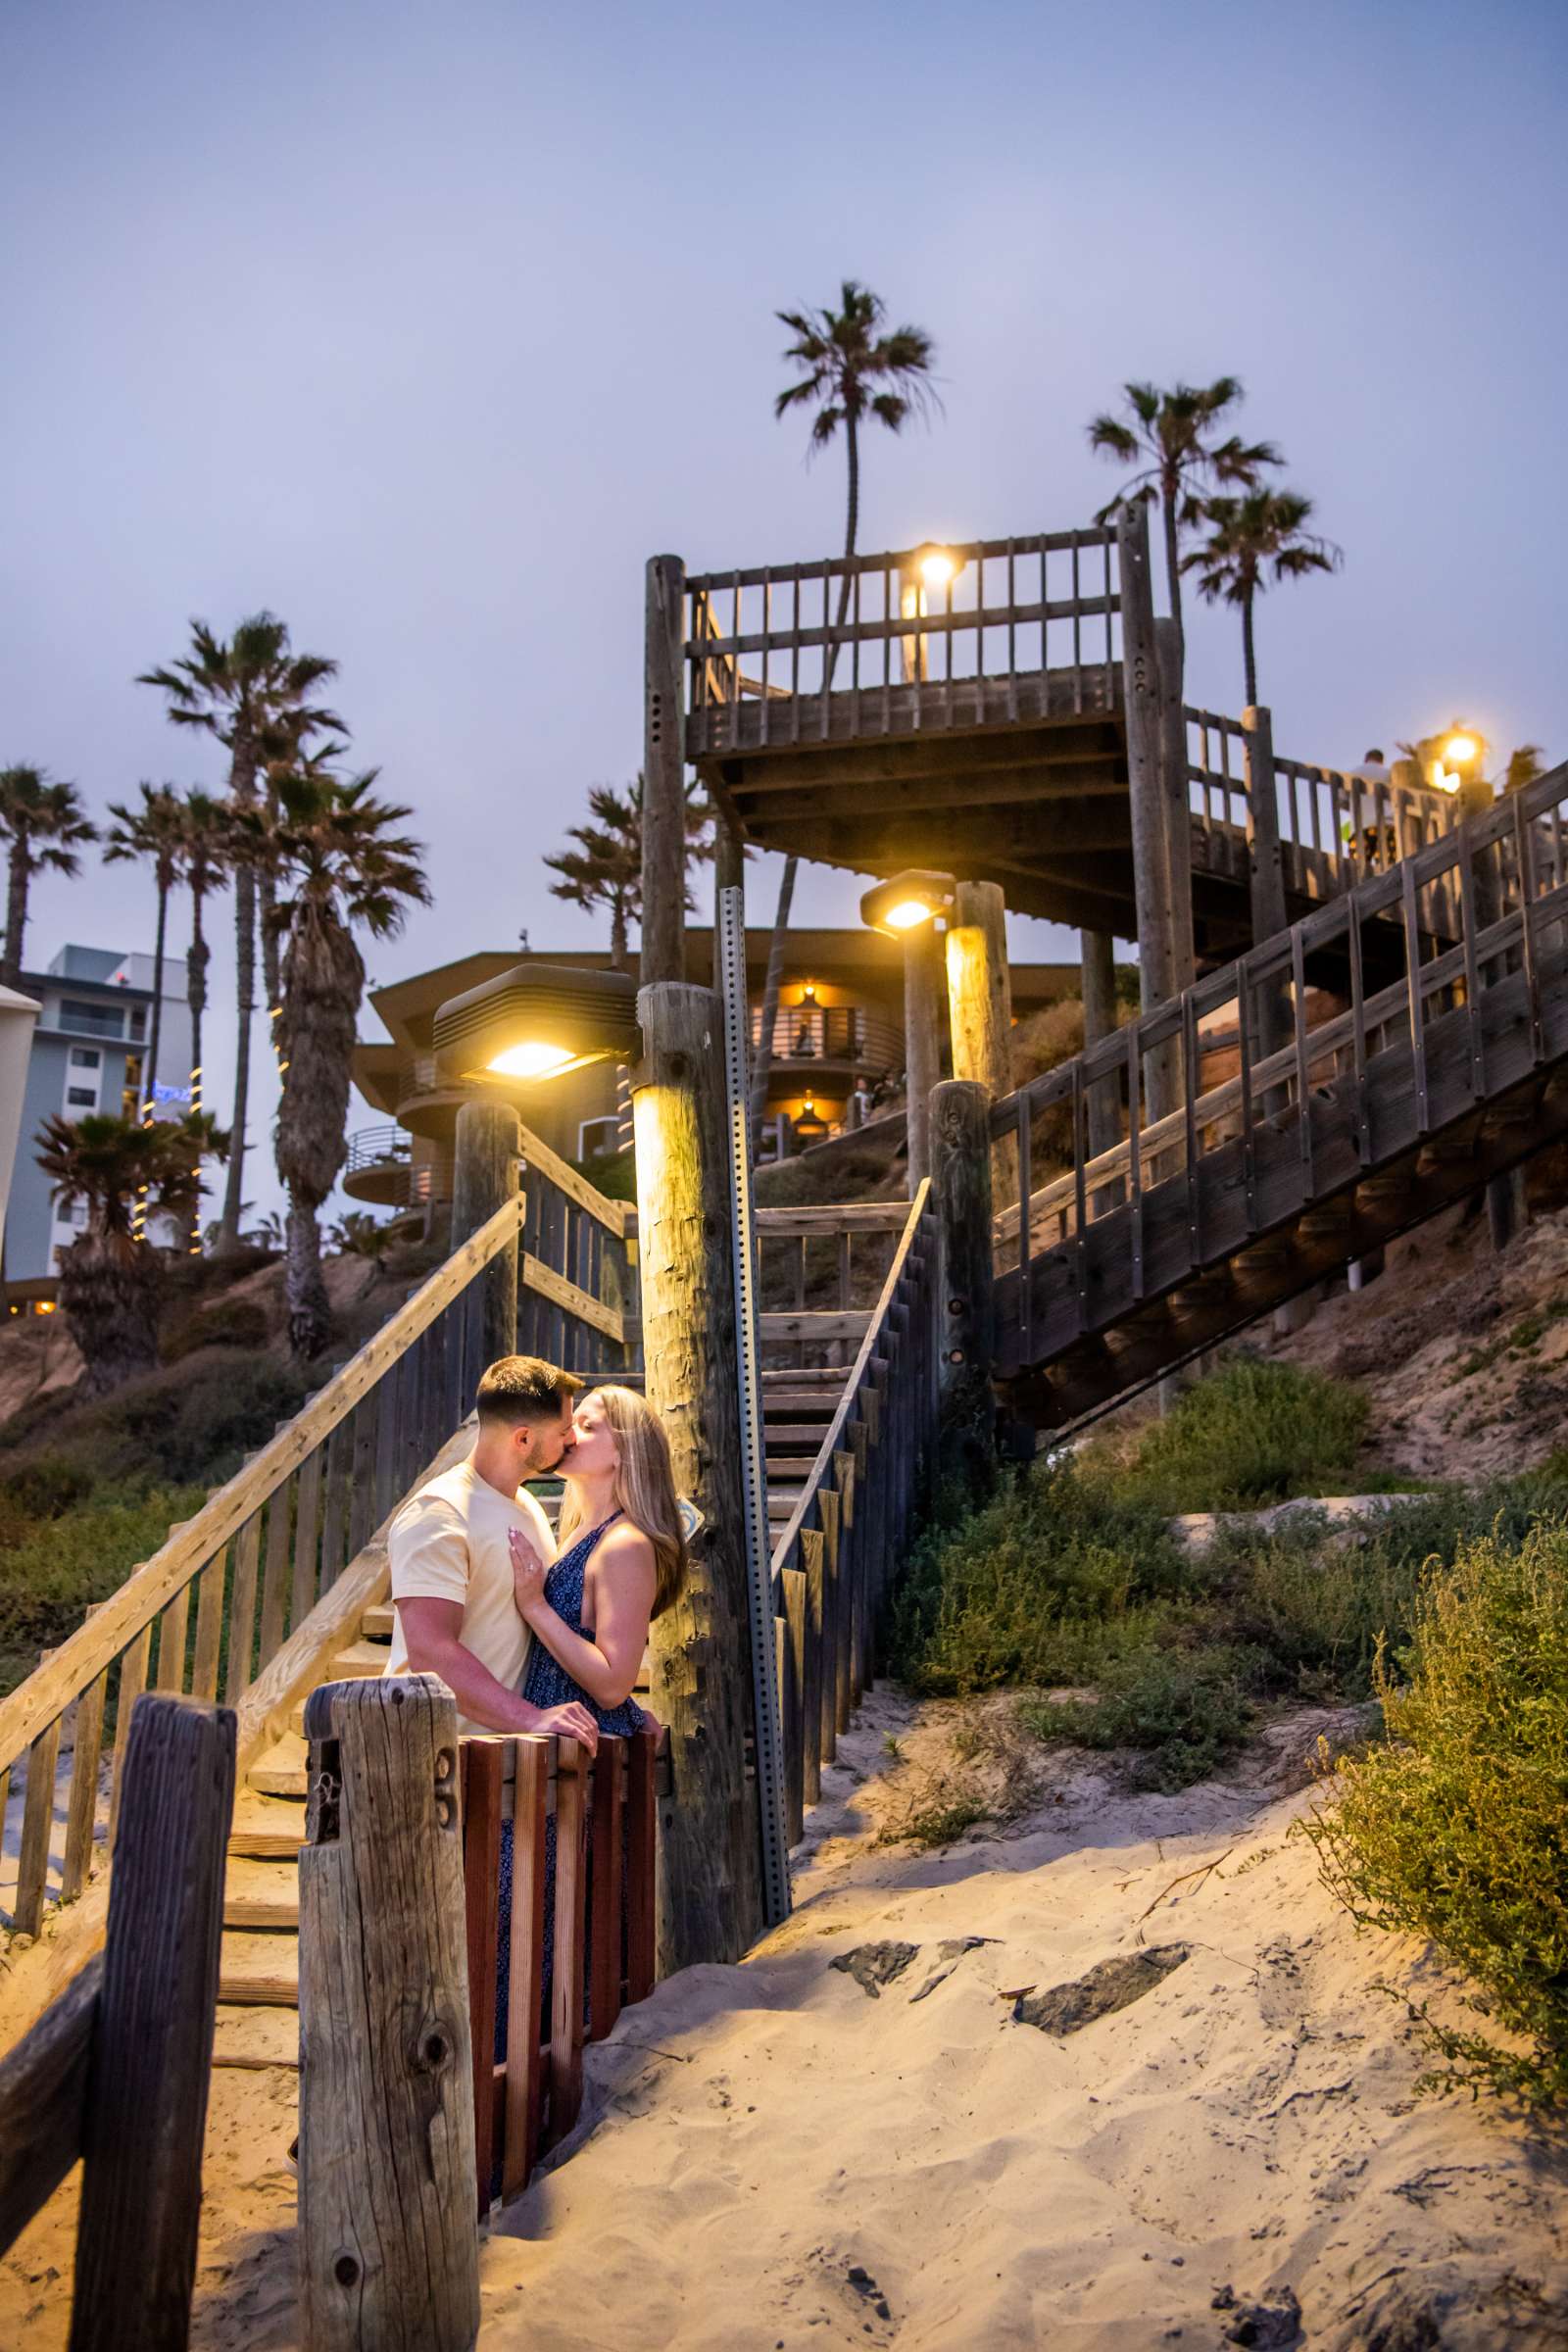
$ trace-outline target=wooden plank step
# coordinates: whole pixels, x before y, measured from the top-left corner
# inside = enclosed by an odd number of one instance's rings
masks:
[[[368,1679],[380,1676],[387,1666],[389,1653],[386,1645],[380,1642],[360,1639],[335,1654],[321,1673],[320,1680],[324,1683],[341,1680]]]
[[[305,1808],[303,1802],[272,1796],[264,1796],[243,1784],[237,1792],[228,1847],[230,1855],[266,1860],[293,1861],[305,1839]]]
[[[219,1997],[220,2003],[298,2009],[298,1937],[293,1935],[254,1931],[226,1931],[221,1937]]]
[[[297,2012],[291,2008],[221,2003],[217,2007],[213,2066],[239,2069],[286,2068],[299,2069],[299,2030]]]
[[[396,1614],[394,1604],[389,1600],[371,1605],[361,1618],[360,1633],[366,1642],[390,1642],[395,1632]]]
[[[302,1739],[292,1732],[285,1735],[270,1749],[265,1751],[247,1771],[246,1782],[251,1790],[259,1794],[304,1800],[308,1791],[308,1751]]]
[[[297,1932],[299,1921],[299,1890],[298,1870],[295,1862],[266,1861],[245,1858],[229,1860],[224,1881],[223,1921],[225,1928],[241,1930],[279,1930]]]

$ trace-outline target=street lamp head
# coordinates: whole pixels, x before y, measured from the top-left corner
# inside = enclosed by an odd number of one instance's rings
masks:
[[[918,580],[928,596],[939,596],[949,589],[965,567],[966,559],[950,548],[938,543],[929,542],[919,547],[906,562],[905,570]]]
[[[903,935],[931,920],[951,906],[956,887],[953,875],[924,869],[906,869],[864,893],[860,902],[860,917],[870,928]]]
[[[1461,729],[1450,734],[1442,748],[1445,761],[1455,768],[1472,765],[1478,758],[1480,746],[1473,735]]]
[[[437,1075],[443,1082],[534,1083],[552,1079],[598,1060],[634,1060],[640,1052],[635,984],[627,974],[530,962],[513,968],[438,1005],[433,1021]]]

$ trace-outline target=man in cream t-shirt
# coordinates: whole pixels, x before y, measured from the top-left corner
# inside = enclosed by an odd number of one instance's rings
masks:
[[[487,1367],[476,1390],[477,1438],[468,1460],[429,1481],[398,1513],[389,1532],[392,1597],[396,1606],[396,1627],[386,1673],[433,1672],[451,1687],[459,1707],[459,1733],[524,1732],[566,1735],[594,1751],[598,1729],[591,1711],[577,1703],[542,1709],[522,1701],[519,1690],[531,1636],[515,1605],[509,1534],[518,1529],[548,1560],[555,1548],[545,1514],[520,1483],[554,1471],[574,1443],[570,1400],[583,1384],[573,1375],[533,1357],[509,1356]]]

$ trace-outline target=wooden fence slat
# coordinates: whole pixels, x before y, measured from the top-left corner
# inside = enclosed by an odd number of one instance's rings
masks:
[[[301,1466],[297,1486],[297,1504],[293,1544],[293,1567],[290,1628],[297,1629],[314,1605],[318,1594],[318,1553],[320,1500],[324,1446],[317,1446]]]
[[[107,1665],[77,1701],[61,1894],[62,1902],[74,1901],[86,1881],[92,1857],[99,1789],[99,1768],[109,1669]]]
[[[178,1693],[183,1690],[190,1587],[188,1583],[181,1587],[162,1612],[158,1622],[158,1651],[155,1687],[158,1690]]]
[[[259,1633],[259,1666],[266,1666],[282,1642],[287,1600],[292,1494],[295,1482],[292,1478],[275,1490],[269,1502]]]
[[[509,1984],[509,2027],[506,2074],[503,2193],[511,2197],[525,2186],[538,2156],[543,2128],[544,2073],[542,2042],[543,1970],[546,1883],[546,1824],[552,1742],[524,1737],[514,1742],[513,1899]]]
[[[83,2141],[84,2165],[76,2244],[70,2352],[105,2352],[133,2343],[140,2352],[184,2352],[196,2263],[203,2145],[218,1989],[225,1852],[234,1796],[235,1723],[231,1711],[162,1694],[144,1696],[135,1707],[125,1764],[126,1798],[115,1861]]]
[[[368,1393],[357,1409],[354,1418],[354,1439],[350,1469],[350,1490],[348,1519],[347,1559],[353,1559],[364,1546],[375,1524],[375,1469],[378,1451],[378,1422],[385,1398],[383,1382]]]
[[[548,2144],[555,2145],[570,2132],[580,2111],[584,2030],[582,1995],[587,1860],[586,1752],[575,1742],[562,1740],[557,1744],[556,1787],[556,1877],[549,2089]]]
[[[103,1955],[94,1955],[23,2039],[0,2059],[0,2252],[7,2250],[77,2162],[80,2152],[86,2093],[103,1969]]]
[[[497,2017],[498,1916],[504,1755],[499,1742],[469,1739],[462,1743],[462,1790],[466,1941],[472,2057],[477,2212],[482,2218],[489,2210],[495,2160],[496,2105],[493,2071]]]
[[[786,1740],[786,1807],[790,1844],[797,1843],[803,1834],[806,1777],[807,1716],[806,1647],[807,1640],[807,1576],[800,1568],[784,1567],[779,1578],[782,1611],[779,1622],[784,1629],[789,1670],[786,1683],[786,1701],[782,1715]]]
[[[221,1647],[228,1547],[225,1544],[212,1561],[200,1571],[196,1581],[198,1597],[196,1630],[191,1676],[191,1696],[211,1702],[216,1699]]]
[[[604,1740],[593,1762],[592,1834],[591,1843],[592,1904],[589,1968],[589,2033],[595,2040],[606,2037],[613,2026],[621,2007],[624,1794],[625,1742],[618,1739]]]
[[[233,1704],[251,1685],[257,1577],[262,1516],[260,1508],[247,1519],[234,1541],[234,1569],[229,1605],[228,1646],[224,1683],[224,1703]]]
[[[841,1598],[840,1594],[839,1556],[841,1529],[841,1497],[836,1488],[825,1485],[818,1489],[817,1498],[823,1543],[823,1637],[820,1666],[820,1756],[823,1764],[830,1764],[836,1759],[838,1729],[838,1699]]]
[[[804,1804],[815,1804],[820,1795],[823,1749],[823,1673],[827,1644],[825,1635],[825,1539],[821,1530],[802,1530],[801,1542],[806,1592],[804,1659],[802,1670]]]
[[[629,1742],[626,1812],[626,1832],[630,1853],[627,1886],[627,2003],[639,2002],[652,1990],[655,1978],[656,1927],[654,1869],[657,1836],[656,1753],[659,1736],[650,1729],[635,1734]]]
[[[42,1731],[29,1748],[18,1880],[12,1922],[14,1931],[36,1936],[41,1927],[54,1818],[61,1721],[58,1717]]]
[[[123,1767],[135,1702],[145,1690],[152,1632],[148,1624],[127,1645],[122,1656],[116,1702],[116,1737],[111,1802],[110,1835],[112,1850],[117,1837],[123,1782]]]
[[[353,1425],[357,1409],[334,1429],[327,1444],[323,1497],[319,1591],[324,1593],[336,1580],[345,1563],[350,1482],[353,1450]],[[424,1343],[422,1335],[415,1348],[422,1353]]]

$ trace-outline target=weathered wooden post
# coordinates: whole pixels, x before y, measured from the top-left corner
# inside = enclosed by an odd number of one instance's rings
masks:
[[[1147,1011],[1177,994],[1172,881],[1160,756],[1160,688],[1149,558],[1148,512],[1142,503],[1118,510],[1117,539],[1123,646],[1123,686],[1142,1007]],[[1143,1077],[1147,1123],[1152,1123],[1176,1109],[1179,1090],[1175,1041],[1146,1055]]]
[[[907,1179],[907,1197],[912,1199],[931,1168],[930,1096],[941,1075],[940,1058],[939,968],[933,923],[919,922],[904,933]]]
[[[643,983],[684,980],[685,883],[684,635],[685,573],[682,559],[664,554],[649,559],[646,569],[645,716],[642,911],[640,976]]]
[[[974,1081],[953,1080],[938,1085],[932,1099],[932,1185],[938,1220],[938,1318],[940,1365],[941,1452],[944,1468],[982,1484],[994,1457],[996,1412],[992,1382],[994,1267],[988,1090]]]
[[[1189,805],[1189,770],[1184,696],[1183,641],[1180,625],[1173,618],[1156,618],[1153,625],[1158,666],[1160,771],[1171,885],[1172,946],[1174,988],[1179,991],[1191,986],[1196,976],[1192,876],[1192,825]]]
[[[1486,1196],[1490,1235],[1494,1249],[1500,1251],[1528,1221],[1525,1169],[1522,1163],[1487,1179]],[[1472,894],[1476,930],[1484,931],[1499,920],[1505,910],[1497,850],[1494,846],[1473,858]],[[1462,776],[1457,796],[1459,822],[1490,811],[1494,802],[1494,786],[1484,775],[1472,773]],[[1502,968],[1495,959],[1489,959],[1494,974]],[[1485,985],[1489,965],[1483,962],[1480,972]]]
[[[660,1975],[698,1961],[734,1961],[763,1925],[760,1818],[745,1774],[745,1744],[753,1710],[742,1487],[742,1462],[720,1005],[709,990],[668,982],[642,989],[638,1002],[645,1058],[632,1074],[646,1392],[669,1435],[678,1489],[698,1500],[705,1516],[684,1593],[652,1625],[650,1705],[670,1730],[673,1803],[662,1808],[658,1936]]]
[[[1010,979],[1005,935],[1004,893],[999,885],[987,882],[959,882],[956,892],[954,922],[947,935],[946,959],[954,1077],[985,1084],[994,1102],[1012,1092]],[[1017,1202],[1019,1176],[1016,1139],[1010,1135],[992,1143],[993,1206],[999,1211]]]
[[[483,1097],[461,1105],[456,1122],[453,1209],[451,1243],[454,1251],[486,1224],[508,1200],[516,1199],[521,1149],[519,1119],[514,1106],[498,1098]],[[514,1239],[491,1260],[479,1278],[480,1342],[476,1356],[481,1367],[517,1349],[518,1242]]]
[[[106,1949],[84,2110],[81,2182],[70,2352],[184,2352],[197,2253],[203,2149],[219,1976],[225,1848],[232,1814],[236,1720],[233,1712],[170,1694],[145,1694],[134,1704],[123,1767],[123,1794],[111,1882]]]
[[[469,2352],[479,2324],[474,2129],[456,1712],[452,1694],[436,1676],[416,1675],[326,1684],[308,1697],[305,1728],[311,1753],[306,1845],[300,1853],[300,2233],[307,2352]]]

